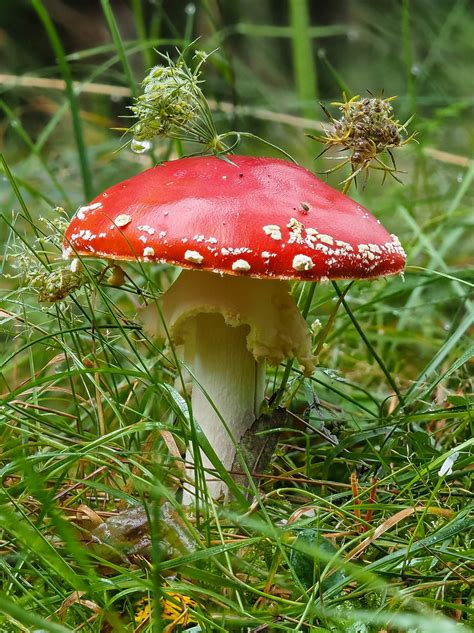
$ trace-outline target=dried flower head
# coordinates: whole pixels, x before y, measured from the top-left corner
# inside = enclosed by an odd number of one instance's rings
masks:
[[[42,303],[52,303],[63,300],[73,292],[82,287],[87,280],[85,276],[81,271],[75,272],[69,268],[62,267],[51,272],[45,272],[37,275],[30,281],[30,285],[38,294],[38,300]]]
[[[150,141],[159,136],[201,143],[212,149],[218,141],[218,136],[209,107],[199,85],[202,65],[209,55],[201,51],[195,51],[194,58],[197,62],[194,69],[190,68],[184,58],[185,51],[179,55],[179,59],[175,62],[167,55],[162,55],[166,64],[153,67],[142,83],[144,91],[130,108],[138,120],[129,130],[133,135],[132,148],[139,152],[150,145]]]
[[[344,93],[344,101],[340,103],[332,103],[341,110],[342,116],[338,119],[333,118],[326,109],[322,106],[332,125],[331,129],[325,130],[324,136],[318,137],[309,135],[310,137],[321,142],[326,146],[321,154],[325,152],[332,147],[340,147],[349,152],[331,172],[349,164],[351,168],[351,175],[344,182],[344,192],[348,189],[352,181],[364,170],[368,176],[368,169],[376,169],[384,172],[384,178],[388,174],[398,180],[395,175],[398,170],[391,150],[406,144],[414,138],[414,134],[407,136],[406,127],[411,119],[402,125],[394,116],[393,109],[391,103],[396,97],[383,98],[373,97],[361,99],[358,95],[348,100]],[[390,158],[391,165],[384,162],[381,157],[386,152]]]
[[[38,300],[42,303],[51,303],[62,300],[88,282],[88,277],[82,269],[79,260],[73,260],[69,266],[56,264],[62,251],[63,234],[68,224],[67,214],[61,206],[54,209],[56,215],[50,218],[41,217],[40,221],[46,225],[45,231],[37,226],[37,237],[29,243],[23,239],[16,240],[10,249],[9,262],[12,273],[5,276],[12,278],[20,278],[22,287],[34,290],[38,296]]]

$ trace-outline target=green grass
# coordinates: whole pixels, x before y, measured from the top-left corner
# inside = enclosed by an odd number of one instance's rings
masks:
[[[157,615],[170,593],[189,599],[189,631],[444,632],[473,630],[472,553],[472,336],[474,317],[472,250],[473,218],[473,91],[469,46],[474,36],[474,22],[467,2],[339,3],[338,11],[307,2],[269,3],[198,3],[195,13],[177,6],[130,1],[124,14],[103,0],[91,18],[98,39],[85,44],[39,0],[33,0],[31,13],[24,6],[0,16],[0,33],[5,34],[5,63],[0,72],[26,76],[24,86],[1,85],[3,160],[0,186],[2,243],[0,311],[0,631],[159,631],[171,623]],[[303,137],[315,122],[278,116],[316,113],[315,95],[328,106],[346,86],[352,93],[398,94],[397,115],[403,121],[414,111],[418,140],[396,155],[404,184],[371,178],[366,188],[350,191],[402,240],[409,257],[405,277],[352,284],[295,285],[294,292],[314,329],[320,364],[311,379],[301,375],[296,366],[268,370],[268,397],[275,393],[290,412],[269,469],[258,478],[259,493],[250,504],[241,496],[229,505],[205,504],[195,519],[182,509],[176,493],[179,463],[173,455],[191,435],[188,404],[173,387],[177,367],[160,344],[146,337],[135,317],[138,306],[166,289],[176,272],[164,266],[128,265],[126,285],[116,289],[100,278],[101,262],[86,262],[87,286],[60,302],[44,305],[23,277],[26,251],[33,276],[61,266],[59,244],[48,236],[57,232],[63,206],[67,215],[104,188],[152,165],[152,157],[118,150],[130,102],[123,88],[135,95],[148,66],[159,61],[152,47],[171,52],[198,36],[201,49],[219,48],[207,65],[206,95],[242,107],[215,109],[218,129],[244,129],[286,149],[302,164],[313,169],[320,149]],[[150,524],[144,534],[124,536],[119,521],[106,544],[90,536],[99,523],[135,503],[145,507]],[[165,141],[154,146],[157,161],[187,149]],[[274,150],[248,137],[238,151],[266,155]],[[31,50],[16,43],[26,18],[31,24]],[[64,80],[63,91],[53,82],[39,88],[34,77]],[[141,602],[155,614],[134,623]],[[452,472],[439,476],[441,465],[456,453]],[[351,474],[357,474],[358,493],[351,489]],[[335,187],[342,177],[336,172],[328,178]]]

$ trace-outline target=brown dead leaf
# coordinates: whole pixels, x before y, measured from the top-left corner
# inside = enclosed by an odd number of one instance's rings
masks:
[[[93,530],[105,521],[93,510],[86,505],[81,503],[76,510],[77,514],[77,522],[82,523],[86,521],[88,525],[88,530]]]
[[[95,613],[100,614],[101,608],[94,602],[86,599],[82,599],[82,596],[86,593],[83,591],[74,591],[66,598],[58,609],[57,609],[55,613],[59,618],[63,619],[70,607],[75,604],[79,604],[88,608]]]
[[[346,556],[346,560],[351,560],[363,552],[368,546],[374,542],[387,531],[407,517],[417,512],[427,512],[431,514],[436,514],[442,516],[450,517],[453,515],[453,511],[436,507],[415,506],[404,509],[389,518],[376,528],[373,534],[365,539],[349,552]]]

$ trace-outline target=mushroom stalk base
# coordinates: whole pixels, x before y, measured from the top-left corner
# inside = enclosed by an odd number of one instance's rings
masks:
[[[231,470],[236,456],[236,449],[245,433],[259,416],[260,408],[264,398],[265,376],[265,362],[257,361],[247,348],[247,336],[250,328],[244,325],[233,327],[226,324],[222,315],[214,313],[201,313],[195,317],[193,349],[192,371],[199,382],[193,384],[191,401],[194,418],[211,444],[226,470]],[[214,498],[218,498],[227,492],[227,486],[211,475],[206,477],[208,492]],[[201,458],[205,470],[213,469],[211,462],[201,450]],[[191,479],[195,478],[194,468],[190,468],[187,473]]]

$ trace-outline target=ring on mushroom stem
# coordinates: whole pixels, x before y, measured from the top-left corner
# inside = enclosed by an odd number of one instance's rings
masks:
[[[356,202],[328,185],[303,168],[279,159],[231,155],[229,161],[214,157],[184,158],[162,164],[114,186],[77,211],[64,237],[65,253],[111,259],[167,262],[185,269],[161,298],[162,311],[172,342],[182,350],[182,358],[194,380],[191,397],[194,421],[202,430],[225,469],[231,470],[240,440],[258,416],[264,397],[265,363],[278,364],[286,358],[296,358],[307,375],[314,369],[310,330],[289,293],[288,280],[368,279],[402,272],[406,256],[396,236],[388,234],[378,220]],[[227,492],[225,484],[210,475],[207,480],[208,492],[216,499]],[[155,325],[160,320],[144,313],[144,320]],[[211,462],[202,454],[204,467],[212,468]]]

